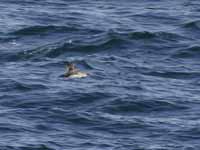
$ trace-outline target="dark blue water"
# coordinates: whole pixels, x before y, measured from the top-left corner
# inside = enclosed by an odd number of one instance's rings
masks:
[[[0,150],[7,150],[200,150],[200,144],[200,9],[200,0],[178,0],[174,1],[166,0],[109,0],[1,0],[0,5]],[[68,61],[75,63],[81,70],[89,73],[89,77],[78,79],[67,79],[62,77],[65,71],[65,66]]]

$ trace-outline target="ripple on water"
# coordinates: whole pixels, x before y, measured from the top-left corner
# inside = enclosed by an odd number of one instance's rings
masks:
[[[133,149],[158,150],[171,149],[175,150],[184,149],[199,149],[199,141],[200,133],[198,128],[199,122],[199,49],[199,5],[198,1],[190,2],[174,1],[169,3],[165,1],[100,1],[81,0],[71,1],[58,0],[34,1],[21,0],[17,1],[11,1],[1,0],[0,5],[1,20],[0,25],[0,139],[0,150],[63,150],[68,149],[77,150],[88,149],[103,150],[118,149],[122,150]],[[82,79],[67,79],[62,76],[66,70],[66,62],[74,62],[81,71],[89,72],[89,77]]]

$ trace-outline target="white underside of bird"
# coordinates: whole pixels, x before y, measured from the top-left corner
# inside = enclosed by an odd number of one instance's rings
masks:
[[[71,78],[82,78],[87,77],[88,74],[83,72],[78,72],[69,76]]]

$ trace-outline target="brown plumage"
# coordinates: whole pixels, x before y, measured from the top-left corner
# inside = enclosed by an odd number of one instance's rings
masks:
[[[69,77],[80,78],[88,76],[87,75],[87,73],[81,72],[76,68],[74,64],[70,63],[68,64],[67,65],[67,71],[64,75],[65,77]]]

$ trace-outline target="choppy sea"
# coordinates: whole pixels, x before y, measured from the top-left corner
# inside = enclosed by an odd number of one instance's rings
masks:
[[[0,0],[0,150],[200,150],[200,0],[178,0],[174,1],[168,0]],[[64,78],[66,62],[73,62],[80,70],[90,73],[87,78]]]

